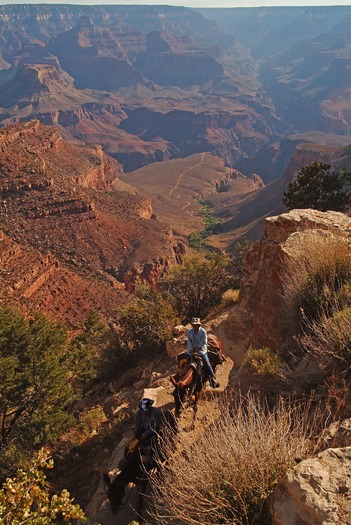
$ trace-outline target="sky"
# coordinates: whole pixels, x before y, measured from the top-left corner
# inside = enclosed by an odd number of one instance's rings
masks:
[[[72,5],[77,4],[100,5],[112,5],[116,4],[121,5],[174,5],[197,8],[202,7],[246,7],[269,6],[329,6],[344,5],[351,6],[351,0],[182,0],[134,0],[66,0],[65,1],[55,0],[0,0],[0,5],[11,4],[31,4],[44,3],[65,4]]]

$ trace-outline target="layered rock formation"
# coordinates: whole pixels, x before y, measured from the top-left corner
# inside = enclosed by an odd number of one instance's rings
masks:
[[[245,274],[242,280],[238,307],[234,307],[228,318],[220,327],[218,332],[230,356],[239,365],[245,353],[250,347],[257,348],[269,347],[279,353],[284,351],[284,342],[286,334],[286,324],[284,320],[284,301],[283,297],[284,269],[289,260],[300,258],[304,251],[304,246],[308,246],[313,240],[319,237],[327,238],[335,236],[339,236],[347,239],[351,237],[351,218],[344,214],[337,212],[321,212],[314,210],[294,210],[288,213],[266,219],[263,238],[257,242],[247,256],[247,264]]]
[[[63,322],[69,329],[74,330],[81,327],[92,310],[97,310],[105,321],[111,322],[115,320],[114,312],[117,304],[126,304],[131,299],[122,284],[102,282],[80,274],[64,265],[49,252],[42,252],[31,247],[27,244],[18,244],[0,230],[0,257],[1,261],[0,282],[2,293],[6,295],[6,304],[14,306],[29,314],[36,310],[43,312],[53,319]]]
[[[62,279],[66,284],[70,271],[78,274],[87,282],[91,282],[92,291],[103,282],[99,296],[110,306],[102,308],[104,314],[108,309],[112,317],[118,300],[115,291],[126,287],[131,290],[134,279],[141,277],[153,284],[167,267],[174,263],[183,248],[173,239],[172,230],[154,219],[150,201],[125,184],[118,185],[118,176],[122,168],[117,162],[105,155],[100,147],[77,146],[65,142],[56,129],[41,125],[37,120],[0,130],[0,146],[1,150],[0,169],[1,187],[0,230],[23,250],[27,247],[43,260],[37,264],[29,261],[27,270],[23,260],[23,276],[18,275],[13,283],[7,282],[13,297],[19,299],[36,297],[49,286],[58,291]],[[8,262],[6,271],[11,272],[16,260],[6,255]],[[73,280],[81,290],[86,286],[76,276]],[[62,301],[62,309],[69,308],[67,295]],[[48,311],[52,310],[42,298],[36,304],[45,304]],[[34,265],[43,268],[40,272],[29,269]],[[79,308],[72,307],[76,316],[80,317]],[[110,298],[106,299],[107,287],[111,288]],[[37,278],[26,279],[27,275],[38,274]],[[20,283],[24,281],[28,282],[24,290]],[[61,318],[65,315],[61,310],[57,316]],[[53,291],[49,296],[54,297],[57,292]],[[76,300],[73,292],[72,303]],[[86,304],[92,303],[87,297]],[[72,317],[71,324],[76,322]],[[82,307],[82,313],[87,306]]]
[[[56,7],[27,7],[24,11],[19,6],[0,10],[0,52],[3,48],[11,70],[0,81],[6,79],[0,103],[5,109],[0,119],[8,123],[35,117],[45,123],[59,123],[67,134],[93,144],[97,139],[107,151],[124,164],[128,171],[149,163],[205,151],[212,151],[231,165],[242,155],[251,156],[255,149],[265,143],[277,121],[274,110],[257,81],[255,67],[249,55],[213,22],[191,10],[180,8],[138,6],[132,9],[123,6],[66,8],[58,15]],[[116,93],[117,97],[106,96],[106,91]],[[123,107],[118,116],[119,100]],[[61,84],[54,74],[60,74]],[[5,21],[11,25],[5,30]]]

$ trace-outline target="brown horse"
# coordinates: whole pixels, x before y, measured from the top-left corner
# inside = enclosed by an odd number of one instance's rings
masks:
[[[121,508],[122,503],[127,485],[132,482],[137,488],[138,492],[138,497],[136,507],[136,511],[140,520],[143,503],[143,498],[149,477],[149,473],[152,469],[161,467],[163,462],[166,460],[163,443],[168,444],[175,441],[175,437],[177,432],[177,422],[172,412],[166,411],[161,414],[161,421],[159,431],[152,444],[151,454],[143,455],[143,447],[137,447],[131,452],[125,450],[125,455],[121,463],[121,471],[112,481],[108,474],[104,473],[103,478],[107,487],[107,496],[110,502],[110,509],[113,514],[117,514]]]
[[[191,405],[193,409],[193,421],[195,421],[197,413],[197,407],[200,394],[209,378],[205,373],[201,358],[195,354],[192,363],[184,352],[177,357],[178,365],[178,372],[175,376],[171,376],[171,380],[175,387],[173,394],[175,402],[175,413],[178,418],[185,405]],[[216,367],[224,361],[225,359],[222,353],[222,345],[218,337],[213,334],[208,334],[208,356],[214,372],[216,371]]]

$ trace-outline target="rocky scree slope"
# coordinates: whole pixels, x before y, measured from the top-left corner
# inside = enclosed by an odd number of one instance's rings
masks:
[[[118,290],[128,289],[137,277],[141,276],[153,284],[166,268],[175,262],[178,255],[184,249],[173,238],[171,229],[153,218],[150,200],[137,193],[125,184],[119,185],[118,178],[121,168],[114,160],[104,154],[100,147],[83,147],[66,143],[54,128],[47,127],[34,120],[0,130],[0,145],[1,151],[0,166],[1,186],[0,229],[9,239],[23,250],[27,249],[49,259],[89,281],[97,288],[100,284],[110,288],[113,297]],[[11,272],[10,259],[6,272]]]

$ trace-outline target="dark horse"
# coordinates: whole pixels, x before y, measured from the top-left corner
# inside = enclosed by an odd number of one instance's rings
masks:
[[[110,509],[113,514],[117,514],[121,507],[122,501],[125,495],[125,490],[128,484],[132,483],[137,486],[138,492],[138,498],[136,508],[136,512],[140,518],[143,504],[143,497],[148,481],[148,475],[151,470],[155,468],[160,468],[166,459],[166,453],[165,449],[169,443],[174,443],[177,430],[177,423],[173,414],[169,410],[161,413],[161,419],[160,428],[152,446],[152,453],[145,456],[142,447],[137,447],[131,452],[125,450],[125,455],[121,463],[121,471],[112,481],[107,474],[103,474],[104,480],[107,486],[107,496],[110,502]]]
[[[178,417],[186,404],[191,404],[193,408],[194,414],[193,418],[195,422],[197,411],[197,406],[200,394],[209,378],[205,373],[201,358],[195,354],[192,361],[183,354],[179,355],[177,359],[178,363],[178,372],[172,381],[176,388],[173,393],[175,402],[175,413]],[[208,356],[212,367],[215,373],[217,365],[222,363],[225,359],[222,353],[222,345],[218,337],[213,334],[208,334]]]

